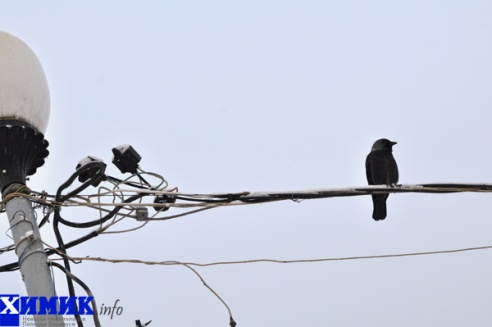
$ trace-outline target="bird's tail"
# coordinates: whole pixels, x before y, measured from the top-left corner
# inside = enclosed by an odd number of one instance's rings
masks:
[[[377,221],[380,220],[384,220],[385,219],[387,214],[386,205],[386,201],[388,197],[388,194],[382,194],[380,195],[372,195],[373,205],[373,216],[372,214],[373,219]]]

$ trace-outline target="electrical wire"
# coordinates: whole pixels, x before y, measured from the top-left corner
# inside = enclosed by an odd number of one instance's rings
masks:
[[[79,284],[86,292],[88,296],[93,297],[92,301],[91,302],[93,309],[93,317],[94,323],[96,327],[101,327],[100,321],[99,320],[95,298],[89,287],[81,280],[61,265],[55,262],[51,261],[49,261],[49,265],[56,267],[62,271],[70,278]]]
[[[184,262],[176,261],[152,261],[125,259],[112,259],[97,257],[70,257],[71,260],[88,261],[119,263],[129,263],[151,265],[181,265],[191,270],[201,281],[206,288],[207,288],[221,301],[228,311],[230,319],[230,327],[236,326],[230,307],[214,289],[210,287],[198,271],[191,266],[206,267],[221,265],[251,264],[254,263],[273,263],[282,264],[305,263],[316,263],[332,261],[364,260],[375,259],[384,259],[405,257],[431,255],[446,254],[483,250],[492,250],[492,246],[485,246],[465,248],[446,250],[442,250],[419,252],[362,256],[340,257],[336,257],[309,259],[282,260],[276,259],[260,259],[248,260],[228,261],[205,263]]]
[[[83,243],[99,235],[131,232],[142,228],[152,221],[164,221],[183,217],[207,210],[223,207],[283,201],[291,201],[298,202],[302,200],[393,193],[428,193],[441,194],[463,192],[492,192],[492,184],[467,184],[447,183],[411,184],[391,186],[379,185],[355,187],[272,192],[241,192],[200,194],[179,192],[177,188],[168,189],[168,183],[162,176],[139,169],[136,173],[125,179],[121,179],[104,175],[105,165],[97,160],[82,166],[59,187],[55,195],[50,195],[45,192],[37,192],[26,189],[18,190],[6,196],[0,203],[2,208],[9,199],[19,196],[26,197],[35,204],[35,208],[43,210],[43,217],[38,224],[40,228],[47,224],[53,215],[52,223],[58,247],[47,247],[46,252],[48,256],[59,254],[64,265],[53,265],[65,272],[70,296],[75,296],[73,281],[85,285],[71,273],[70,262],[95,261],[137,263],[153,265],[182,265],[196,274],[202,282],[225,306],[229,313],[231,327],[236,325],[229,307],[226,303],[205,281],[194,267],[204,267],[222,265],[260,263],[301,263],[388,258],[455,253],[469,251],[491,249],[492,246],[436,251],[349,257],[286,260],[264,259],[202,263],[167,261],[120,260],[88,257],[81,258],[71,257],[66,253],[68,249]],[[87,221],[77,222],[64,219],[61,214],[61,207],[83,207],[98,211],[98,218]],[[74,228],[84,228],[97,227],[94,231],[65,244],[59,228],[60,224]],[[138,222],[138,226],[114,231],[114,227],[126,219],[132,219]],[[84,174],[91,177],[85,179],[73,190],[63,194],[73,183],[76,179]],[[0,272],[19,270],[18,262],[0,266]],[[96,193],[82,194],[91,186],[98,186],[100,182],[109,183],[99,186]],[[141,215],[142,208],[153,208],[156,212],[151,215]],[[143,175],[147,175],[158,179],[157,185],[151,185]],[[0,255],[13,250],[13,244],[0,249]],[[83,326],[81,319],[76,316],[78,326]],[[185,211],[167,213],[168,209]]]
[[[203,211],[226,206],[252,204],[287,200],[296,201],[308,199],[316,199],[343,196],[356,196],[377,193],[408,193],[412,192],[425,193],[488,192],[492,191],[492,184],[468,184],[446,183],[418,184],[399,185],[395,187],[379,186],[369,186],[332,189],[321,189],[294,191],[272,192],[245,192],[201,194],[177,192],[176,188],[170,190],[152,187],[152,189],[141,183],[130,181],[137,176],[133,175],[124,181],[110,176],[106,180],[113,185],[112,189],[102,186],[96,194],[81,195],[76,192],[81,192],[91,185],[92,180],[100,177],[101,173],[96,173],[93,179],[88,180],[75,190],[66,195],[62,195],[61,191],[65,189],[81,174],[89,169],[97,168],[101,170],[102,166],[95,162],[91,162],[77,170],[60,188],[55,196],[42,192],[33,191],[29,194],[22,192],[15,192],[1,202],[2,206],[12,196],[21,196],[29,199],[34,203],[43,208],[45,213],[39,224],[40,228],[45,225],[51,215],[57,211],[57,221],[70,227],[83,228],[99,226],[99,231],[88,235],[99,235],[99,233],[112,233],[108,229],[124,218],[137,218],[133,211],[138,207],[186,209],[192,209],[185,212],[163,215],[163,210],[155,211],[159,213],[146,218],[141,218],[141,221],[163,221],[182,217]],[[86,222],[72,222],[62,218],[57,208],[73,206],[86,207],[97,210],[100,214],[99,219]],[[178,202],[175,203],[134,202],[156,196],[174,197]],[[0,272],[16,269],[15,265],[10,264],[0,267]],[[161,180],[159,186],[167,187],[167,182],[157,174],[147,173]],[[125,232],[143,228],[143,224],[137,227],[115,232]],[[112,201],[108,203],[103,203],[103,197],[112,197]],[[0,249],[0,254],[11,251],[11,247]],[[113,221],[106,226],[104,224],[113,218]],[[92,199],[98,199],[94,203]],[[124,208],[127,212],[122,212]],[[121,188],[125,186],[130,188]]]
[[[386,259],[433,255],[452,254],[485,250],[492,250],[492,245],[488,245],[486,246],[480,246],[454,249],[399,253],[393,254],[367,255],[340,257],[331,257],[308,259],[291,259],[287,260],[283,259],[255,259],[247,260],[223,261],[206,263],[186,262],[169,260],[163,261],[152,261],[133,259],[113,259],[98,257],[70,257],[71,260],[80,261],[90,261],[116,263],[127,263],[151,265],[162,265],[166,266],[179,265],[184,265],[202,267],[206,267],[226,265],[251,264],[256,263],[294,264],[295,263],[315,263],[335,261],[371,260],[374,259]]]
[[[72,241],[65,244],[65,249],[68,249],[74,247],[87,241],[93,238],[98,236],[100,234],[96,231],[92,231],[84,236]],[[18,262],[15,262],[1,266],[0,267],[0,272],[6,272],[15,271],[19,269]],[[60,249],[61,248],[54,248],[50,247],[45,250],[48,256],[50,256],[54,254],[59,253]]]

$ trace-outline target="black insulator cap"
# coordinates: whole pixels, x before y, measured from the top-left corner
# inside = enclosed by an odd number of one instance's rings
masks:
[[[171,204],[176,202],[176,196],[168,195],[159,195],[158,197],[157,195],[154,201],[155,204]],[[163,211],[165,211],[169,210],[169,206],[154,206],[154,210],[158,212]]]
[[[100,166],[95,166],[85,169],[85,171],[80,174],[78,178],[79,182],[83,183],[93,178],[91,185],[97,187],[100,183],[106,179],[104,172],[106,168],[106,164],[100,159],[94,156],[88,156],[80,161],[76,167],[77,171],[78,170],[83,167],[90,163],[95,162],[99,162]],[[96,177],[101,169],[104,170]]]
[[[112,161],[119,170],[123,173],[130,173],[134,174],[137,173],[138,165],[141,159],[141,157],[135,150],[131,145],[120,145],[120,146],[113,148],[112,151],[114,155]]]

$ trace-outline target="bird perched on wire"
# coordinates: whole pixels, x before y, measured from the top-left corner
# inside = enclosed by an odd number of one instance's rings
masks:
[[[151,320],[146,323],[142,324],[140,320],[136,320],[135,323],[136,324],[135,327],[143,327],[148,326],[151,322],[153,320]]]
[[[398,143],[385,139],[378,139],[373,145],[371,151],[368,155],[365,162],[367,179],[369,185],[385,185],[390,186],[396,184],[399,176],[396,162],[392,154],[392,146]],[[387,214],[386,205],[386,201],[389,195],[390,194],[372,194],[373,208],[373,219],[377,221],[385,219]]]

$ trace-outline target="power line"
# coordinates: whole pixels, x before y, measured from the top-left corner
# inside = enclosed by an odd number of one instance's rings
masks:
[[[158,189],[145,184],[132,181],[131,177],[123,181],[113,178],[109,179],[114,188],[99,187],[99,193],[83,195],[71,192],[71,199],[59,193],[57,198],[44,192],[14,193],[6,197],[0,204],[4,205],[12,196],[25,197],[42,207],[47,213],[40,224],[41,227],[46,221],[51,213],[55,212],[56,220],[70,227],[83,228],[99,226],[96,230],[79,239],[66,243],[72,247],[101,234],[129,232],[144,227],[147,222],[156,221],[162,221],[179,218],[207,210],[228,206],[246,205],[282,201],[296,201],[337,197],[368,195],[375,193],[430,193],[441,194],[465,192],[492,192],[492,184],[462,184],[456,183],[408,184],[393,186],[369,186],[272,192],[253,192],[217,193],[206,194],[177,192],[177,188],[167,189],[167,183],[162,177],[158,177],[164,188]],[[100,213],[98,219],[86,222],[71,222],[61,217],[60,212],[56,209],[62,207],[85,207],[96,210]],[[129,229],[116,231],[108,230],[126,218],[140,221],[141,225]],[[154,198],[159,196],[174,197],[177,202],[160,203],[144,201],[150,197]],[[156,212],[152,215],[138,217],[135,211],[139,208],[151,208]],[[163,214],[169,207],[177,210],[188,209],[184,212],[167,215]],[[0,272],[16,269],[18,265],[14,264],[0,266]],[[0,249],[0,255],[14,249],[13,244]],[[90,180],[77,188],[79,192],[89,186]],[[84,171],[79,171],[68,180],[73,180]],[[113,202],[102,202],[101,199],[110,197]],[[68,181],[60,187],[68,187]],[[153,173],[148,173],[155,177],[159,175]],[[132,178],[138,178],[136,173]],[[54,253],[48,249],[49,254]],[[138,174],[146,174],[145,171]],[[66,199],[60,202],[60,198]]]
[[[10,199],[17,197],[26,197],[38,208],[43,210],[43,217],[38,224],[41,229],[53,215],[53,226],[58,246],[46,248],[47,255],[59,254],[64,262],[64,266],[56,266],[66,273],[70,296],[74,295],[73,280],[86,286],[70,272],[70,261],[98,261],[118,263],[133,263],[151,265],[181,265],[195,273],[202,282],[227,308],[230,318],[230,326],[236,325],[228,305],[205,281],[194,267],[204,267],[222,265],[263,263],[306,263],[353,260],[390,258],[442,254],[491,249],[491,246],[435,251],[347,257],[287,260],[271,259],[261,259],[199,263],[175,261],[153,261],[95,258],[91,257],[77,258],[68,256],[67,250],[102,234],[130,232],[142,228],[150,222],[164,221],[198,213],[207,210],[229,206],[238,206],[283,201],[299,202],[304,200],[367,195],[382,193],[431,193],[438,194],[468,192],[492,192],[492,184],[462,184],[456,183],[410,184],[387,186],[383,185],[268,192],[251,191],[207,194],[179,192],[177,187],[169,188],[167,181],[160,175],[143,171],[139,168],[129,177],[123,180],[104,175],[105,164],[93,160],[81,167],[64,183],[59,187],[55,196],[44,192],[37,192],[26,189],[21,192],[14,192],[6,196],[0,203],[2,209]],[[61,216],[62,207],[83,207],[97,211],[99,217],[84,221],[71,221]],[[64,241],[58,228],[59,224],[78,229],[95,228],[91,232],[80,238],[69,242]],[[113,227],[126,219],[131,219],[140,224],[136,227],[115,231]],[[0,272],[18,270],[18,262],[0,266]],[[13,250],[16,246],[10,245],[0,249],[0,255]],[[153,185],[141,175],[147,175],[158,181]],[[95,193],[86,193],[90,186],[98,188]],[[71,186],[77,178],[81,184],[77,186]],[[64,190],[71,190],[64,195]],[[77,321],[80,327],[83,322]],[[170,215],[168,209],[173,211]]]
[[[386,259],[406,257],[431,255],[452,254],[467,252],[471,251],[488,250],[492,249],[492,245],[484,246],[444,250],[440,250],[420,252],[415,252],[391,254],[360,256],[340,257],[336,257],[309,259],[295,259],[291,260],[269,259],[259,259],[215,262],[207,263],[202,263],[175,261],[154,261],[131,259],[113,259],[98,257],[69,257],[57,251],[61,255],[65,256],[72,261],[89,261],[115,263],[125,263],[151,265],[174,266],[178,265],[183,266],[191,270],[201,281],[206,288],[207,288],[221,301],[228,311],[230,319],[230,327],[236,326],[236,322],[234,321],[230,307],[214,289],[210,287],[198,271],[191,266],[206,267],[222,265],[235,265],[242,264],[265,263],[283,264],[306,263],[314,263],[340,261],[367,260],[380,259]]]
[[[337,261],[369,260],[376,259],[385,259],[420,256],[432,255],[451,254],[492,249],[492,245],[487,246],[483,246],[444,250],[429,251],[374,255],[339,257],[332,257],[308,259],[292,259],[288,260],[284,259],[256,259],[246,260],[224,261],[205,263],[187,262],[167,260],[165,261],[152,261],[133,259],[113,259],[98,257],[67,257],[71,260],[76,261],[89,261],[115,263],[126,263],[150,265],[160,265],[167,266],[178,265],[204,267],[227,265],[249,264],[258,263],[292,264],[297,263],[315,263]]]
[[[58,250],[51,248],[66,259],[80,262],[85,261],[89,261],[115,263],[125,263],[151,265],[173,266],[177,265],[186,267],[196,275],[207,289],[213,293],[222,303],[226,308],[229,314],[231,327],[237,326],[235,321],[234,321],[230,307],[214,289],[210,287],[198,271],[191,266],[206,267],[222,265],[233,265],[242,264],[265,263],[286,264],[303,263],[315,263],[337,261],[367,260],[376,259],[385,259],[418,256],[448,254],[482,250],[488,250],[492,249],[492,245],[486,246],[463,248],[447,250],[442,250],[393,254],[341,257],[336,257],[309,259],[282,260],[278,259],[259,259],[202,263],[175,261],[154,261],[131,259],[113,259],[98,257],[70,257]],[[45,243],[48,248],[50,246]]]

